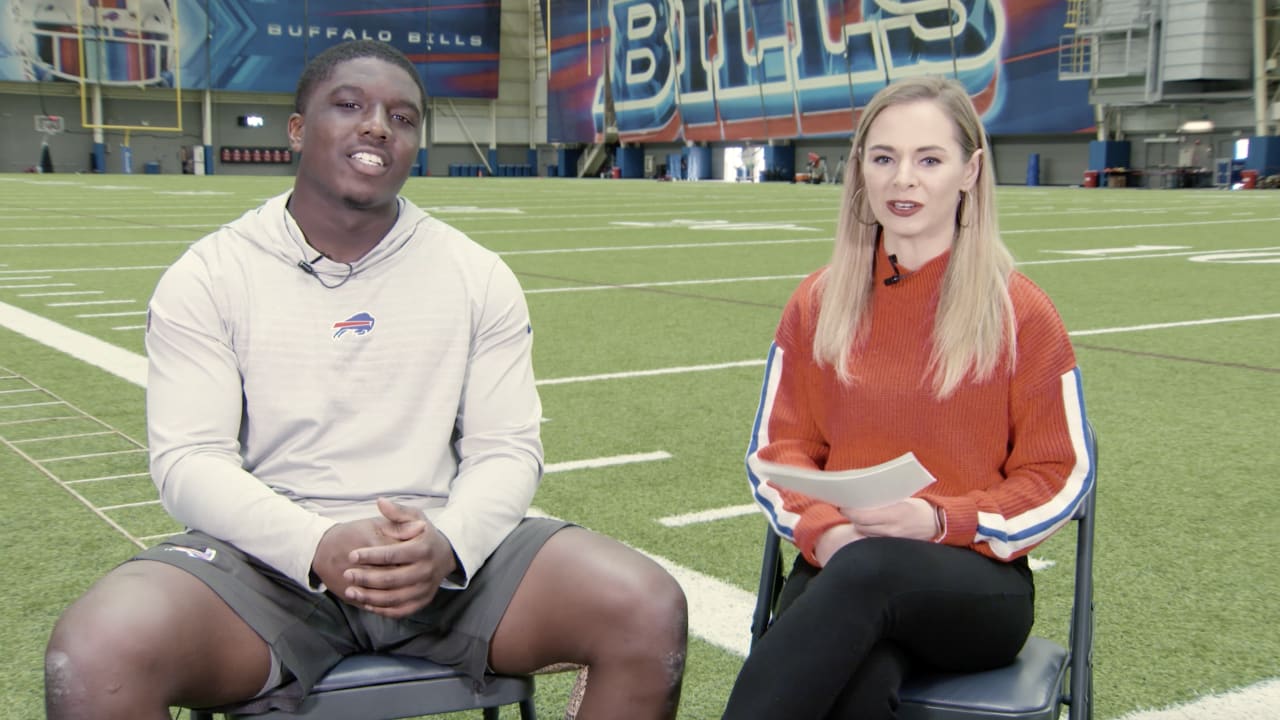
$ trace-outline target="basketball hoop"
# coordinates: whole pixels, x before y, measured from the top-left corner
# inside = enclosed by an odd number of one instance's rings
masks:
[[[38,114],[34,116],[34,128],[36,132],[49,136],[62,133],[65,129],[63,117],[58,115],[42,115]]]
[[[64,131],[64,120],[62,116],[54,115],[44,115],[36,114],[34,118],[34,127],[37,132],[43,135],[40,148],[40,158],[34,172],[43,173],[52,173],[53,169],[49,146],[51,137]]]

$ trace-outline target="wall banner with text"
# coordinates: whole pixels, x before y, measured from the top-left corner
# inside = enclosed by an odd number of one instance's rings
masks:
[[[418,69],[430,96],[497,98],[501,0],[483,0],[461,4],[436,0],[309,0],[303,4],[294,0],[0,0],[0,81],[79,81],[124,86],[154,86],[243,91],[292,92],[307,60],[339,42],[357,39],[378,39],[401,49]]]
[[[548,0],[551,53],[549,139],[554,142],[591,142],[603,136],[609,98],[620,141],[722,141],[850,135],[858,112],[875,92],[893,80],[923,74],[953,76],[967,87],[991,134],[1065,133],[1087,131],[1094,125],[1086,83],[1058,81],[1058,38],[1065,33],[1065,3],[1057,0]]]

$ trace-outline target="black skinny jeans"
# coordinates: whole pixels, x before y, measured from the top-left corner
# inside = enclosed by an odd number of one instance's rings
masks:
[[[1007,665],[1016,657],[1031,630],[1034,614],[1034,584],[1025,558],[1009,563],[989,559],[972,550],[898,538],[867,538],[845,546],[819,571],[799,556],[779,600],[783,611],[749,655],[737,679],[724,714],[725,719],[848,720],[890,720],[896,717],[899,687],[909,664],[951,671],[970,672]]]

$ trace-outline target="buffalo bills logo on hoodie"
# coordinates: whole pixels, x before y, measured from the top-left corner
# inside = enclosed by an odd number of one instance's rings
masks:
[[[372,331],[375,324],[375,320],[373,316],[366,312],[362,312],[356,314],[345,320],[335,322],[332,326],[334,333],[333,338],[337,339],[346,333],[350,332],[357,336],[366,334]]]

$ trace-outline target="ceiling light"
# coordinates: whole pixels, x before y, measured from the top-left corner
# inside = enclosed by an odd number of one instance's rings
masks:
[[[1215,126],[1213,121],[1208,119],[1190,120],[1183,123],[1179,126],[1179,132],[1184,133],[1200,133],[1212,131]]]

